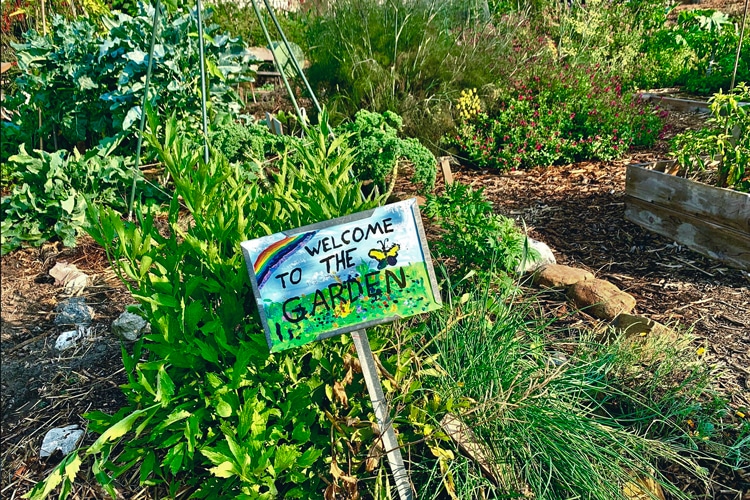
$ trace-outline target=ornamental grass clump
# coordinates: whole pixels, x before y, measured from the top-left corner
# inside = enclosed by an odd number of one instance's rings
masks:
[[[454,135],[447,137],[447,142],[457,148],[460,156],[469,164],[482,168],[489,167],[502,169],[527,168],[587,160],[612,160],[623,156],[631,146],[651,146],[663,128],[664,113],[652,108],[642,100],[624,91],[620,78],[602,73],[598,67],[575,68],[565,65],[553,73],[529,71],[523,80],[514,80],[507,90],[500,91],[486,99],[487,111],[474,114],[459,112],[457,129]]]
[[[640,344],[622,340],[605,345],[586,338],[549,339],[549,324],[535,318],[532,302],[509,294],[499,295],[484,285],[454,301],[428,326],[428,344],[434,344],[443,371],[435,390],[452,413],[472,429],[488,458],[481,469],[471,459],[457,455],[443,465],[448,474],[429,476],[420,498],[439,498],[440,492],[454,488],[457,498],[623,499],[627,488],[651,498],[637,478],[654,480],[673,498],[688,498],[658,469],[665,464],[675,465],[705,481],[705,474],[687,449],[692,445],[685,419],[702,413],[701,401],[712,401],[708,385],[714,374],[689,345],[689,339],[678,343],[662,341],[652,346],[653,355],[643,355]],[[450,476],[452,486],[446,485],[444,477]]]

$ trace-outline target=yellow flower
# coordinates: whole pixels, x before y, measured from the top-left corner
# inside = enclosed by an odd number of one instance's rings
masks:
[[[746,417],[745,413],[737,409],[736,414],[739,418],[744,418]]]
[[[697,349],[696,353],[698,356],[702,356],[706,353],[706,349],[703,347],[701,347]]]

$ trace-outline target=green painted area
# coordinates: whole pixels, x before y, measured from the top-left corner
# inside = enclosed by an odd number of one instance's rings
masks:
[[[266,300],[264,306],[267,322],[271,331],[272,353],[306,344],[343,329],[350,331],[355,330],[357,325],[374,321],[383,322],[436,310],[441,306],[435,301],[426,266],[422,261],[407,266],[389,267],[379,270],[361,266],[345,281],[337,281],[317,290],[312,294],[289,298],[283,303]]]

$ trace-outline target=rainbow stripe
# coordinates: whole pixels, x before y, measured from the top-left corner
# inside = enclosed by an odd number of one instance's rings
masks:
[[[294,236],[285,238],[276,242],[269,246],[260,253],[254,264],[254,270],[258,284],[258,289],[262,288],[265,283],[269,278],[274,270],[301,247],[311,239],[317,232],[312,231]]]

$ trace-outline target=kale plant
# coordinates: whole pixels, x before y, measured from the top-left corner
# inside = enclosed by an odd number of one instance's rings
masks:
[[[52,19],[50,34],[45,35],[32,30],[26,34],[24,44],[14,44],[22,74],[17,80],[16,108],[20,115],[18,122],[25,134],[27,146],[41,136],[47,148],[91,147],[104,139],[129,135],[138,124],[148,61],[148,52],[153,20],[153,7],[143,7],[136,18],[120,12],[115,18],[103,18],[104,32],[93,20],[82,18],[73,21],[57,16]],[[179,110],[181,119],[197,122],[200,116],[199,61],[196,12],[178,12],[162,15],[155,50],[150,94],[154,104],[162,110]],[[219,32],[214,24],[205,28],[205,50],[212,114],[218,111],[239,112],[240,103],[230,84],[250,77],[249,63],[252,57],[245,49],[240,40]],[[38,109],[43,111],[40,128]]]
[[[382,193],[386,186],[386,180],[399,164],[410,164],[413,169],[412,182],[422,185],[423,189],[429,190],[434,187],[436,175],[436,161],[431,152],[416,139],[412,138],[403,139],[398,136],[403,124],[401,117],[392,112],[376,113],[361,109],[356,115],[354,121],[341,125],[336,129],[336,133],[350,133],[349,145],[357,151],[357,159],[354,170],[356,175],[360,178],[374,181]]]

